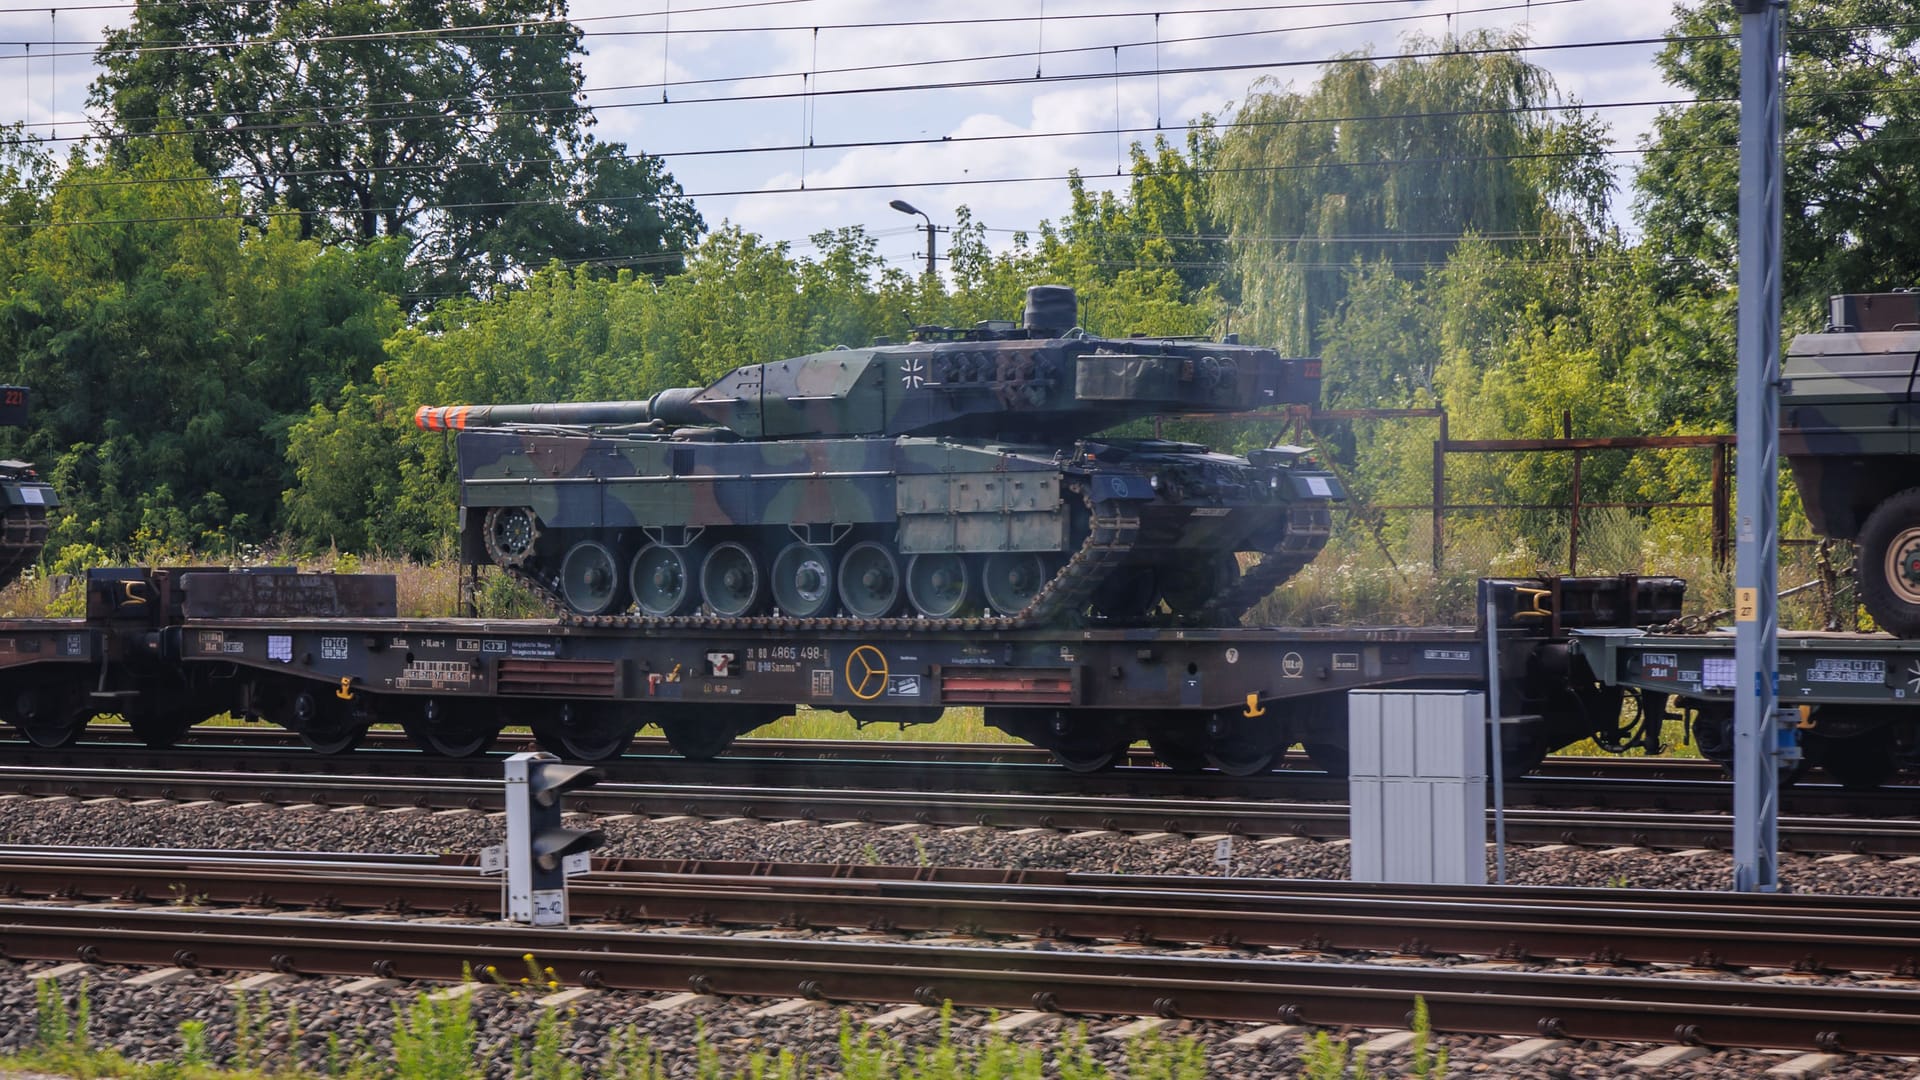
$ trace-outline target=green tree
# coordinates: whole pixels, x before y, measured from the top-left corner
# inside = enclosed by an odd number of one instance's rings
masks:
[[[1920,215],[1914,211],[1915,173],[1920,164],[1920,27],[1904,0],[1797,0],[1787,8],[1786,57],[1782,80],[1785,153],[1782,283],[1790,319],[1813,325],[1828,293],[1906,287],[1920,281]],[[1637,206],[1649,249],[1658,257],[1668,295],[1731,285],[1737,236],[1739,17],[1726,3],[1678,4],[1672,38],[1657,57],[1664,77],[1698,102],[1661,110],[1648,141],[1644,166],[1636,178]]]
[[[1205,178],[1219,151],[1211,117],[1203,117],[1188,129],[1185,154],[1160,136],[1150,151],[1137,142],[1131,148],[1130,182],[1126,191],[1090,193],[1077,170],[1069,178],[1071,205],[1068,217],[1057,225],[1042,223],[1037,254],[1048,270],[1081,287],[1112,280],[1125,273],[1142,270],[1170,270],[1179,280],[1182,299],[1194,299],[1226,283],[1227,248]]]
[[[590,117],[580,99],[580,30],[567,20],[564,0],[285,0],[268,4],[139,4],[127,28],[108,31],[91,100],[118,132],[187,132],[199,169],[237,179],[254,215],[285,209],[299,214],[300,236],[367,241],[380,237],[412,238],[428,292],[495,281],[555,258],[640,267],[657,277],[671,272],[704,225],[659,161],[589,137]]]
[[[156,139],[131,148],[122,160],[93,163],[74,157],[46,200],[45,223],[29,232],[0,301],[0,339],[18,362],[18,377],[37,392],[36,416],[25,448],[52,476],[66,503],[54,542],[82,540],[116,547],[139,535],[183,544],[265,539],[277,527],[279,494],[292,477],[284,455],[289,421],[374,368],[382,341],[398,323],[399,250],[385,243],[359,251],[328,250],[283,226],[262,236],[234,229],[236,192],[225,183],[153,183],[193,167],[183,143]]]
[[[1548,74],[1520,57],[1522,36],[1485,31],[1463,37],[1406,39],[1407,56],[1374,63],[1364,53],[1347,55],[1306,93],[1264,83],[1238,110],[1216,156],[1214,206],[1229,230],[1252,336],[1290,350],[1317,350],[1324,339],[1322,321],[1335,314],[1346,293],[1349,271],[1357,261],[1381,261],[1408,279],[1445,262],[1451,248],[1468,232],[1524,243],[1550,225],[1596,228],[1612,182],[1601,157],[1603,128],[1575,111],[1561,116],[1544,110],[1557,96]]]

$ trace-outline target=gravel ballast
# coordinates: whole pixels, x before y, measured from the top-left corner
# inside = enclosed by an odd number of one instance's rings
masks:
[[[1170,841],[1147,845],[1122,835],[1084,837],[991,830],[888,832],[873,827],[839,828],[629,820],[607,821],[605,856],[936,866],[1023,867],[1145,874],[1220,874],[1214,842]],[[164,805],[0,797],[0,837],[9,844],[414,853],[473,852],[500,841],[501,823],[490,816],[285,809],[268,806]],[[747,1016],[770,1001],[705,1000],[671,1013],[645,1007],[667,995],[596,992],[574,1006],[568,1019],[570,1052],[594,1075],[612,1034],[630,1026],[666,1056],[671,1077],[693,1076],[697,1030],[729,1066],[742,1066],[755,1051],[805,1054],[824,1076],[833,1076],[843,1015],[857,1022],[889,1010],[884,1006],[808,1009],[778,1017]],[[143,1061],[179,1060],[183,1021],[205,1019],[213,1055],[224,1059],[235,1048],[234,997],[223,977],[201,972],[160,988],[121,986],[129,971],[105,968],[86,974],[95,1041]],[[330,1035],[342,1046],[388,1056],[396,1006],[412,1003],[422,986],[352,996],[338,992],[345,980],[315,979],[274,988],[264,1034],[269,1057],[281,1063],[291,1045],[307,1065],[326,1070]],[[1719,852],[1682,857],[1652,852],[1530,851],[1521,847],[1509,853],[1510,878],[1517,884],[1577,884],[1622,888],[1722,889],[1731,879],[1730,859]],[[1608,1077],[1649,1047],[1579,1042],[1522,1065],[1485,1060],[1516,1039],[1442,1036],[1452,1058],[1450,1074],[1532,1078]],[[1779,863],[1783,885],[1795,891],[1903,895],[1920,894],[1920,867],[1875,858],[1840,864],[1787,855]],[[1182,1021],[1161,1034],[1194,1037],[1206,1046],[1212,1077],[1248,1079],[1297,1075],[1303,1040],[1295,1034],[1258,1049],[1226,1045],[1248,1026]],[[1231,843],[1234,876],[1344,878],[1349,867],[1345,845],[1305,841],[1266,846],[1240,838]],[[491,989],[474,998],[483,1058],[492,1076],[510,1076],[514,1047],[529,1047],[540,1010],[530,995]],[[21,965],[0,965],[11,977],[0,980],[0,1050],[24,1050],[36,1036],[34,985]],[[1790,1056],[1721,1050],[1674,1067],[1663,1076],[1756,1078]],[[1920,1076],[1920,1062],[1862,1058],[1843,1062],[1823,1076],[1839,1079]],[[927,1046],[938,1038],[938,1014],[903,1022],[888,1034],[906,1045]],[[1053,1021],[1011,1036],[1023,1045],[1054,1049],[1079,1024]],[[981,1044],[990,1013],[962,1009],[953,1015],[954,1039],[963,1045]],[[1125,1046],[1094,1038],[1093,1054],[1114,1068],[1124,1067]],[[1372,1060],[1376,1075],[1392,1076],[1402,1054]],[[1118,1027],[1120,1018],[1087,1021],[1089,1033]],[[61,986],[76,993],[82,976],[66,976]],[[298,1017],[298,1038],[288,1028],[289,1009]]]

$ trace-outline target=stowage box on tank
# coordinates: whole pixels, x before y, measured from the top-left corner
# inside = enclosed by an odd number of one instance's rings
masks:
[[[1902,637],[1920,637],[1920,450],[1920,368],[1920,293],[1896,292],[1832,296],[1827,330],[1794,337],[1782,368],[1780,453],[1789,463],[1813,530],[1821,535],[1858,541],[1858,597],[1882,628]]]
[[[1313,558],[1325,543],[1340,485],[1299,447],[1277,446],[1237,456],[1178,441],[1100,435],[1124,423],[1157,415],[1220,414],[1317,400],[1320,364],[1229,341],[1099,338],[1080,331],[1071,288],[1031,287],[1023,325],[987,322],[967,330],[921,327],[911,341],[740,366],[709,386],[668,389],[645,401],[422,407],[417,424],[458,434],[463,557],[504,567],[572,615],[627,621],[773,619],[795,626],[817,618],[924,627],[927,620],[989,620],[968,625],[1030,625],[1087,616],[1134,621],[1165,612],[1186,619],[1231,622]]]

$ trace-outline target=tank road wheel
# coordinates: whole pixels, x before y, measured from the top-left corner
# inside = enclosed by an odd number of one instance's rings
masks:
[[[575,544],[568,550],[561,568],[561,594],[569,608],[580,615],[593,616],[603,614],[614,608],[621,591],[618,563],[612,550],[606,544],[586,539]]]
[[[971,583],[965,560],[959,554],[917,554],[909,560],[907,570],[907,593],[912,606],[921,613],[931,618],[948,618],[959,614],[968,604]]]
[[[873,541],[864,541],[850,548],[842,560],[838,590],[841,601],[851,616],[862,619],[875,619],[887,617],[897,609],[901,595],[899,563],[892,551],[884,545]]]
[[[988,607],[997,615],[1012,616],[1024,611],[1046,584],[1049,576],[1040,554],[1029,552],[993,554],[986,558],[982,575],[983,594]]]
[[[1201,615],[1214,599],[1233,585],[1240,572],[1237,562],[1230,553],[1218,553],[1211,556],[1202,555],[1173,565],[1160,571],[1162,595],[1169,609],[1176,615],[1193,617]]]
[[[643,614],[650,617],[669,617],[684,614],[697,604],[697,596],[693,587],[694,567],[690,549],[669,547],[651,542],[637,553],[631,563],[629,579],[636,604]]]
[[[772,587],[773,601],[783,615],[801,618],[809,618],[823,614],[834,598],[830,554],[814,546],[797,542],[786,546],[775,559],[772,569]]]
[[[498,734],[498,726],[488,720],[454,716],[456,708],[443,699],[430,698],[421,703],[417,713],[400,719],[401,727],[411,741],[421,750],[448,758],[464,758],[478,756],[491,748]]]
[[[485,545],[490,558],[501,567],[517,567],[523,565],[532,553],[540,532],[534,512],[528,507],[495,507],[488,511],[484,528]]]
[[[572,760],[591,762],[610,760],[624,755],[631,746],[639,721],[625,708],[619,706],[566,703],[556,712],[535,720],[531,726],[536,743],[546,750]]]
[[[1909,488],[1883,501],[1868,515],[1859,533],[1858,579],[1860,600],[1882,628],[1901,638],[1920,637],[1920,488]]]
[[[702,594],[706,604],[717,616],[736,617],[750,614],[759,604],[764,592],[764,575],[757,559],[747,547],[737,542],[718,543],[707,555],[702,566],[700,578]]]

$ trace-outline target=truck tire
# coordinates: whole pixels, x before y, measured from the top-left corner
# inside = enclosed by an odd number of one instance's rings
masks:
[[[1859,599],[1881,628],[1900,638],[1920,638],[1920,488],[1910,488],[1885,499],[1870,513],[1860,530],[1857,567]]]

